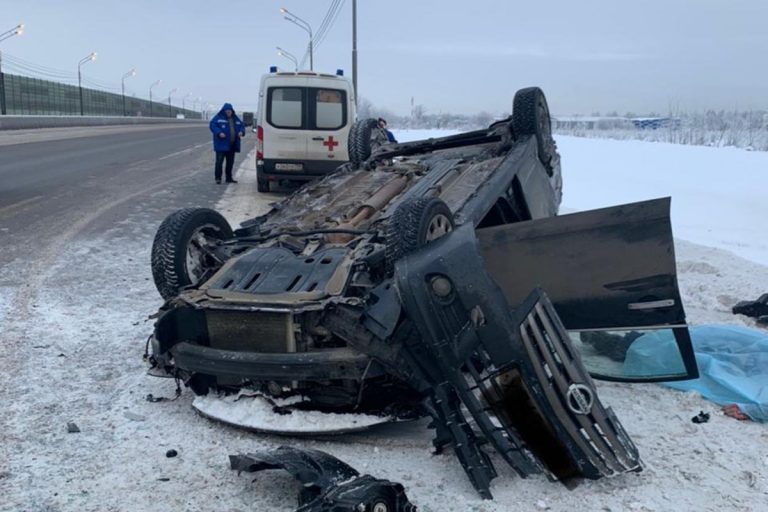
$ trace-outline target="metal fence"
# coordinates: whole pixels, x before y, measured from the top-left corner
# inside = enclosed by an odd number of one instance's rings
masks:
[[[0,73],[0,113],[4,115],[78,115],[95,116],[165,117],[175,118],[180,114],[189,119],[202,119],[201,113],[188,109],[183,109],[163,103],[102,91],[23,76]]]

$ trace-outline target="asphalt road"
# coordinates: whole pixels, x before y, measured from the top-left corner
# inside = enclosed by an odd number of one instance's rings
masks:
[[[58,140],[49,140],[53,133],[47,129],[31,133],[24,143],[8,143],[18,141],[0,133],[0,265],[19,259],[38,260],[47,253],[55,252],[70,239],[86,232],[103,232],[138,208],[154,212],[154,216],[146,221],[159,223],[168,212],[184,206],[211,206],[221,196],[224,186],[216,186],[213,181],[210,135],[206,126],[174,126],[159,127],[125,127],[121,129],[78,131],[74,138],[59,130]],[[245,139],[243,157],[253,142]]]

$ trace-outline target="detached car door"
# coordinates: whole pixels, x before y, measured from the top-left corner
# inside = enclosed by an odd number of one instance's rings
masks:
[[[668,381],[695,378],[698,374],[677,281],[673,239],[669,215],[670,198],[664,198],[571,214],[475,230],[485,268],[501,289],[511,306],[521,303],[534,287],[540,287],[546,291],[588,370],[596,378],[620,381]]]

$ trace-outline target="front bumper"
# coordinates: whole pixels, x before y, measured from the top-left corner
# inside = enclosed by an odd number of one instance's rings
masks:
[[[233,377],[261,381],[325,380],[344,379],[360,380],[365,375],[372,377],[383,374],[382,367],[368,356],[347,348],[330,349],[310,352],[271,353],[237,351],[212,348],[181,341],[170,349],[174,367],[188,373],[199,373],[219,377]]]
[[[384,374],[383,367],[369,356],[347,347],[298,350],[293,335],[293,315],[282,312],[255,312],[176,306],[165,311],[157,320],[154,333],[150,340],[153,361],[156,367],[167,374],[181,376],[186,380],[196,374],[215,377],[219,383],[234,384],[244,380],[259,382],[275,381],[279,382],[345,380],[360,380],[364,377],[376,377]]]

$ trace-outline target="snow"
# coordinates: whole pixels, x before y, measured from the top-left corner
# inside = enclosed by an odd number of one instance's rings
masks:
[[[430,138],[433,138],[449,136],[458,133],[456,130],[446,129],[433,129],[429,130],[409,129],[404,129],[402,130],[391,130],[397,141],[401,143]]]
[[[333,434],[360,431],[389,422],[390,418],[364,414],[342,414],[292,409],[290,414],[282,415],[273,413],[273,405],[282,407],[292,405],[301,400],[288,400],[274,399],[271,405],[263,396],[251,396],[247,393],[220,397],[211,394],[195,398],[192,405],[198,412],[207,417],[255,431],[288,434]]]
[[[583,210],[665,196],[672,196],[672,220],[674,236],[708,246],[725,249],[762,264],[768,264],[768,227],[765,220],[768,216],[768,152],[751,152],[734,148],[716,148],[636,141],[619,141],[558,136],[556,140],[562,157],[564,189],[563,208],[567,210]]]
[[[326,438],[282,438],[235,429],[199,416],[192,407],[193,395],[187,390],[176,400],[151,403],[145,395],[174,397],[174,380],[149,377],[141,357],[153,314],[161,302],[150,277],[149,251],[156,226],[137,203],[136,211],[105,233],[85,233],[65,244],[31,286],[18,279],[21,262],[0,268],[0,346],[18,347],[18,352],[2,352],[0,475],[0,511],[67,511],[168,510],[294,511],[297,485],[281,471],[239,476],[228,468],[228,454],[288,445],[325,450],[365,473],[401,482],[421,511],[480,511],[537,510],[570,511],[764,510],[768,499],[768,425],[733,420],[696,394],[678,392],[655,385],[597,383],[602,401],[613,408],[641,452],[645,471],[584,483],[571,492],[539,475],[522,480],[496,455],[491,456],[500,474],[492,483],[493,501],[480,500],[452,452],[431,455],[431,434],[424,421],[383,425],[366,432]],[[765,160],[755,153],[648,143],[606,141],[559,137],[565,175],[565,209],[584,209],[673,193],[673,223],[677,240],[677,255],[681,292],[692,323],[730,323],[755,326],[751,320],[731,315],[729,309],[738,299],[753,298],[768,290],[764,233],[753,219],[766,218],[766,205],[757,200],[765,191]],[[218,207],[233,221],[264,212],[280,194],[257,195],[252,155],[248,156]],[[689,420],[701,410],[712,414],[709,423],[694,424]],[[65,423],[74,421],[82,432],[69,435]],[[180,452],[176,458],[165,457],[170,448]],[[30,307],[18,307],[22,298]]]

